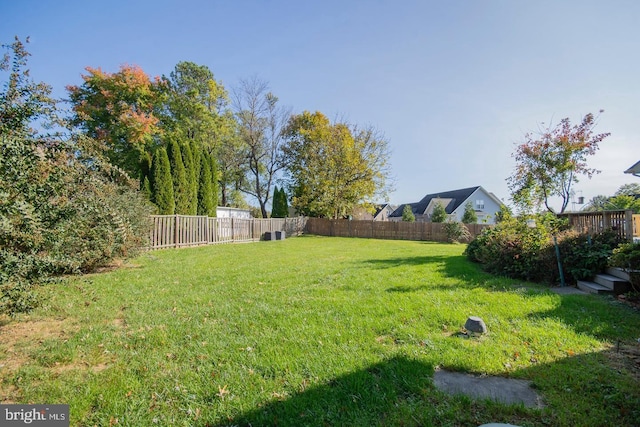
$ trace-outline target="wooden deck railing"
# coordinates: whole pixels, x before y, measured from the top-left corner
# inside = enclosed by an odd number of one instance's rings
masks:
[[[634,236],[639,238],[640,222],[640,215],[634,215],[632,210],[612,210],[608,211],[586,212],[575,212],[559,214],[558,217],[567,218],[571,226],[575,229],[579,231],[591,234],[591,235],[599,233],[605,230],[613,230],[622,240],[632,241]]]

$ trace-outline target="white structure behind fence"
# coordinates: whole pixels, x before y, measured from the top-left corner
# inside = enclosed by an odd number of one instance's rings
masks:
[[[149,244],[149,249],[175,248],[224,243],[258,241],[268,232],[284,231],[286,236],[293,236],[302,233],[305,223],[305,218],[267,219],[212,218],[204,216],[165,215],[153,215],[152,220],[152,226]]]

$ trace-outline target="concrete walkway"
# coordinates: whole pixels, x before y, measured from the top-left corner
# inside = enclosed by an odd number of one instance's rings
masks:
[[[462,373],[443,371],[445,370],[437,370],[434,374],[434,382],[437,388],[450,394],[463,394],[475,399],[491,399],[504,404],[522,404],[526,407],[535,408],[540,408],[544,407],[542,399],[530,386],[530,382],[523,380],[511,379],[500,377],[478,376]]]
[[[577,288],[570,286],[566,286],[564,287],[554,287],[550,288],[551,291],[560,295],[587,295],[589,294]]]

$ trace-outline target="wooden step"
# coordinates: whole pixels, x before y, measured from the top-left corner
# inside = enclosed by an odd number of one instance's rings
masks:
[[[621,294],[627,292],[630,288],[630,284],[627,280],[608,274],[597,274],[592,281],[607,288],[611,290],[616,294]]]
[[[578,280],[577,283],[578,288],[588,293],[597,294],[613,294],[613,290],[594,282],[586,281],[582,281]]]

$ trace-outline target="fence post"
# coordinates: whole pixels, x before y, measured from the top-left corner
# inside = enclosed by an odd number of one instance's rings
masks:
[[[625,213],[625,222],[624,220],[625,228],[625,236],[628,242],[633,242],[633,211],[631,210],[626,210]]]

